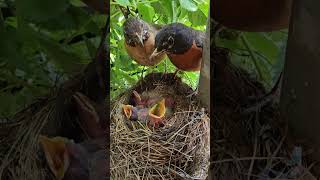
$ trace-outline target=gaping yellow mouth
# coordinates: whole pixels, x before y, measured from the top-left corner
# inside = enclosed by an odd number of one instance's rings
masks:
[[[122,106],[125,116],[128,118],[126,119],[130,119],[130,118],[132,114],[132,110],[133,106],[129,105],[123,105],[123,108]]]
[[[163,118],[165,116],[166,110],[165,103],[165,99],[162,99],[159,103],[155,104],[149,111],[149,115],[152,117],[157,118]]]
[[[69,167],[70,161],[67,150],[66,144],[68,141],[66,138],[60,137],[49,138],[45,136],[40,135],[39,140],[39,141],[42,146],[48,165],[51,170],[58,180],[63,179],[65,173],[68,167]]]

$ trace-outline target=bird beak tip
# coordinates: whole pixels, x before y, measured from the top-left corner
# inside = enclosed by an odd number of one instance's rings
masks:
[[[143,36],[138,34],[139,33],[136,33],[137,39],[138,37],[138,42],[141,47],[144,47]]]
[[[151,57],[158,56],[159,52],[160,53],[156,47],[155,49],[151,55]]]

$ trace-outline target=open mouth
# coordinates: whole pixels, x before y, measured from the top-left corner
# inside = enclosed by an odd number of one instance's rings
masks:
[[[129,105],[123,105],[123,108],[122,106],[125,116],[128,118],[126,119],[130,119],[130,118],[132,114],[132,110],[133,106]]]
[[[163,118],[165,116],[166,110],[165,103],[165,99],[163,99],[158,103],[156,104],[150,109],[149,114],[151,117],[158,118]]]

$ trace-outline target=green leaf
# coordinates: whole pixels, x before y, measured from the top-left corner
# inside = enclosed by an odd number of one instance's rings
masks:
[[[148,22],[152,22],[153,17],[155,13],[154,9],[151,5],[147,4],[144,4],[140,3],[139,5],[138,3],[138,8],[139,12],[142,16],[142,18]]]
[[[117,3],[122,6],[129,6],[132,4],[128,1],[130,0],[115,0],[116,2]]]
[[[163,23],[168,23],[172,21],[173,14],[172,9],[172,5],[171,0],[161,0],[163,1],[159,1],[155,3],[152,3],[152,5],[156,11],[158,13],[164,16],[162,17],[166,19],[167,20]]]
[[[12,116],[14,112],[18,109],[18,106],[16,102],[16,97],[10,93],[3,93],[3,91],[0,95],[0,117],[8,117]]]
[[[78,29],[83,26],[90,20],[91,16],[83,9],[78,7],[70,6],[66,11],[53,18],[51,18],[47,21],[38,23],[38,25],[42,28],[43,28],[54,31],[61,30],[71,30]]]
[[[84,36],[82,37],[85,38],[85,43],[88,51],[91,58],[91,59],[95,58],[96,52],[98,47],[96,47],[96,45],[89,39]]]
[[[188,16],[193,26],[207,25],[206,24],[207,19],[206,17],[203,13],[202,11],[198,10],[195,12],[190,12],[189,11]]]
[[[87,5],[82,1],[80,0],[69,0],[71,4],[77,7],[83,7]]]
[[[269,61],[273,62],[278,54],[279,50],[272,40],[268,39],[261,33],[244,33],[244,34],[248,40],[248,41],[251,45],[252,48],[253,46],[255,50],[256,50],[265,56],[269,59]]]
[[[198,9],[195,3],[191,0],[179,0],[181,7],[183,7],[183,8],[188,10],[189,11],[196,11]]]
[[[173,23],[177,22],[177,5],[176,1],[171,1],[172,7],[172,21]]]
[[[5,28],[1,28],[0,31],[0,40],[1,38],[0,45],[0,59],[4,59],[8,64],[8,68],[12,71],[14,71],[16,67],[21,68],[22,68],[26,66],[23,56],[21,52],[21,47],[22,45],[18,38],[18,34],[15,28],[11,27],[7,27]]]
[[[70,46],[60,44],[56,42],[52,39],[40,32],[35,31],[35,30],[30,27],[26,26],[23,27],[23,28],[25,36],[26,36],[35,40],[38,44],[47,54],[50,58],[58,67],[62,69],[66,72],[73,72],[79,68],[81,60],[79,56],[73,52]]]
[[[198,7],[207,18],[209,14],[209,3],[210,2],[206,1],[202,3],[200,3],[199,2]]]
[[[70,4],[69,5],[69,0],[41,0],[18,0],[20,1],[16,1],[19,14],[23,17],[30,20],[37,22],[41,22],[51,19],[49,18],[54,18],[58,16],[65,11],[66,11]]]

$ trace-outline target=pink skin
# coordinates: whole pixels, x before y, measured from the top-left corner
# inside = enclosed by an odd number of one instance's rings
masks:
[[[70,160],[70,164],[64,176],[64,180],[102,180],[106,178],[108,169],[108,161],[107,157],[104,143],[104,139],[99,139],[101,140],[97,140],[87,141],[79,144],[71,143],[67,143],[67,148]]]

